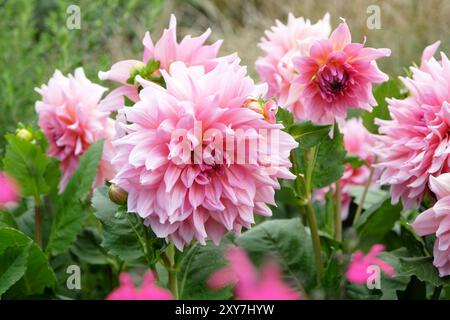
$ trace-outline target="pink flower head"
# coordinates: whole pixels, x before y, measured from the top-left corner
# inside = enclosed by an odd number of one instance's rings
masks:
[[[236,247],[232,247],[227,252],[227,258],[229,262],[229,266],[215,272],[208,280],[208,286],[214,289],[219,289],[230,284],[235,284],[235,297],[240,300],[297,300],[301,299],[300,294],[292,289],[284,283],[281,272],[278,265],[273,262],[265,263],[260,274],[255,269],[243,249]]]
[[[158,287],[155,283],[155,278],[153,273],[150,270],[144,277],[142,285],[140,289],[136,289],[134,286],[133,281],[130,275],[125,273],[122,273],[119,278],[120,282],[120,286],[108,295],[107,300],[172,300],[173,298],[171,292],[165,289]]]
[[[412,67],[413,78],[400,78],[410,91],[410,96],[403,100],[388,99],[390,113],[392,120],[386,120],[376,119],[381,136],[377,136],[378,143],[374,151],[378,154],[380,160],[378,165],[382,172],[379,183],[391,185],[392,202],[397,202],[401,199],[405,208],[417,207],[420,203],[424,194],[427,190],[427,185],[430,175],[436,176],[449,171],[450,149],[448,144],[450,128],[450,62],[445,54],[441,54],[442,60],[438,61],[432,57],[437,48],[437,43],[425,49],[420,69]]]
[[[109,111],[115,111],[124,106],[124,96],[128,97],[131,101],[136,102],[140,99],[138,93],[139,83],[136,81],[130,83],[130,77],[134,71],[136,71],[145,66],[150,60],[159,63],[159,68],[152,74],[148,76],[147,80],[154,80],[160,78],[162,69],[168,71],[172,63],[176,61],[182,61],[188,66],[202,66],[208,71],[212,69],[218,62],[217,55],[223,40],[219,40],[210,46],[204,44],[211,33],[210,29],[198,37],[192,37],[189,35],[183,38],[180,43],[177,42],[176,21],[176,17],[171,14],[169,28],[164,30],[160,39],[154,45],[149,32],[146,32],[143,40],[144,50],[142,60],[126,60],[118,62],[112,66],[110,70],[106,72],[99,71],[99,78],[102,80],[111,80],[122,85],[113,91],[102,101],[101,105],[102,109]],[[232,61],[235,55],[223,57]]]
[[[372,107],[377,104],[372,93],[372,83],[381,83],[388,80],[388,76],[379,70],[375,60],[390,55],[390,49],[377,49],[364,47],[364,43],[352,43],[349,29],[346,23],[342,22],[332,34],[329,39],[317,41],[312,45],[308,56],[293,58],[294,66],[300,75],[293,81],[305,87],[302,94],[304,99],[305,117],[312,121],[322,123],[333,123],[336,118],[341,119],[346,118],[348,108],[359,108],[371,111]]]
[[[370,266],[377,266],[384,272],[391,277],[395,275],[395,271],[393,267],[389,264],[381,259],[377,258],[377,255],[384,250],[384,246],[380,244],[377,244],[372,247],[367,255],[365,255],[360,250],[356,251],[353,255],[348,269],[346,275],[347,281],[358,284],[365,284],[368,278],[372,273]]]
[[[341,208],[341,214],[343,220],[347,218],[352,198],[349,192],[349,188],[356,186],[363,186],[366,184],[370,174],[370,168],[373,163],[373,152],[372,150],[375,144],[375,139],[364,126],[361,119],[351,118],[345,122],[339,127],[344,137],[344,146],[349,155],[354,155],[366,162],[358,168],[354,168],[351,164],[347,164],[344,172],[339,182],[340,183],[342,203]],[[326,193],[330,189],[326,187],[317,191],[315,195],[318,199],[323,200]]]
[[[278,108],[278,107],[275,101],[270,99],[269,100],[265,100],[261,98],[258,99],[254,98],[250,98],[245,101],[243,106],[252,110],[262,115],[263,115],[264,119],[269,122],[273,124],[276,123],[276,116]]]
[[[108,118],[108,114],[99,110],[99,102],[106,88],[93,83],[87,79],[82,68],[77,68],[74,75],[69,74],[67,78],[57,69],[47,85],[43,85],[35,90],[42,96],[42,100],[36,102],[36,110],[39,115],[39,125],[45,134],[50,146],[48,154],[61,161],[62,176],[60,183],[60,191],[64,189],[78,165],[79,159],[94,141],[104,138],[108,139],[112,135],[113,129],[112,120]],[[105,143],[102,159],[100,163],[97,176],[92,187],[101,186],[105,181],[113,176],[113,169],[110,163],[113,153],[112,146],[108,140]]]
[[[127,134],[113,142],[118,152],[112,163],[118,167],[118,173],[112,181],[128,192],[128,211],[138,213],[152,229],[157,236],[163,238],[171,237],[179,250],[195,238],[203,245],[208,237],[217,243],[228,230],[239,233],[242,227],[249,228],[254,221],[253,213],[270,217],[271,211],[267,204],[274,205],[274,189],[281,187],[276,178],[295,179],[288,169],[291,165],[289,158],[290,151],[298,145],[293,138],[281,130],[282,126],[265,121],[263,115],[242,106],[249,97],[258,97],[262,94],[246,74],[246,69],[235,63],[222,62],[212,71],[206,73],[204,67],[187,67],[183,62],[174,62],[170,68],[170,74],[163,69],[162,73],[167,89],[139,77],[143,88],[140,93],[140,101],[130,108],[123,108],[127,123],[123,127]],[[267,149],[256,145],[265,145],[265,137],[272,142]]]
[[[16,182],[11,178],[4,173],[0,171],[0,210],[10,208],[14,206],[19,200],[19,188]]]
[[[258,58],[256,62],[256,70],[263,81],[267,82],[269,86],[268,95],[277,98],[278,104],[291,111],[297,119],[303,118],[303,106],[301,102],[302,85],[292,82],[297,74],[293,64],[292,58],[298,56],[305,56],[309,54],[310,47],[315,40],[328,38],[331,28],[329,21],[329,14],[326,14],[323,19],[314,24],[302,17],[296,19],[290,12],[286,26],[277,20],[276,25],[269,30],[265,32],[266,37],[261,39],[259,46],[265,53],[265,56]]]
[[[450,173],[444,173],[437,177],[430,176],[429,182],[429,186],[431,190],[436,196],[438,200],[433,207],[421,213],[411,225],[419,236],[423,236],[432,234],[436,234],[436,238],[433,251],[434,259],[433,264],[438,268],[440,276],[442,277],[450,275]]]

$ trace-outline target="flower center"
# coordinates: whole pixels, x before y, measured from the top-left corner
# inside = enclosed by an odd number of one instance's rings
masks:
[[[350,82],[350,78],[348,73],[345,68],[341,67],[331,64],[327,64],[322,67],[318,74],[317,83],[320,89],[320,93],[323,99],[329,102],[333,102],[334,101],[341,96],[343,96]]]

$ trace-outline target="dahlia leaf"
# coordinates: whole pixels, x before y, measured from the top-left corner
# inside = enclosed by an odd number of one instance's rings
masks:
[[[82,204],[89,192],[96,176],[99,163],[102,155],[103,145],[103,140],[99,140],[90,146],[86,153],[81,157],[77,168],[66,188],[58,200],[55,216],[51,227],[49,239],[47,247],[47,251],[54,255],[60,254],[69,248],[71,244],[75,241],[77,234],[81,231],[86,214]]]
[[[0,256],[0,297],[13,285],[23,277],[26,271],[27,260],[28,256],[28,252],[30,243],[28,246],[22,247],[12,247],[6,248],[4,252]]]
[[[236,239],[235,243],[245,249],[255,264],[259,266],[271,255],[274,255],[282,268],[285,276],[292,281],[292,285],[297,287],[300,290],[304,289],[307,291],[311,289],[315,286],[316,273],[311,238],[306,228],[305,228],[298,217],[291,219],[286,219],[268,220],[243,233],[240,237]]]
[[[435,287],[442,286],[450,286],[450,277],[440,278],[437,268],[433,264],[433,257],[401,257],[400,259],[401,267],[400,271],[400,275],[407,276],[416,276],[420,280],[429,283]]]
[[[380,189],[369,189],[366,196],[363,206],[363,209],[367,209],[385,199],[387,197],[388,193],[387,191]],[[365,188],[365,186],[349,186],[348,191],[352,197],[354,197],[356,205],[357,203],[358,205],[360,201]]]
[[[278,122],[281,122],[287,129],[290,125],[294,124],[292,123],[294,122],[292,113],[285,109],[280,107],[277,112],[276,117]]]
[[[310,121],[300,121],[293,123],[290,127],[289,125],[288,131],[299,144],[300,148],[306,149],[311,148],[317,145],[328,135],[332,125],[321,125],[315,124]]]
[[[19,230],[7,227],[4,227],[0,229],[0,253],[2,253],[0,260],[0,266],[7,260],[3,259],[5,253],[8,248],[17,248],[6,253],[7,255],[18,254],[20,249],[20,251],[27,250],[27,254],[21,253],[23,256],[17,256],[16,261],[17,271],[16,278],[22,273],[20,266],[25,259],[26,261],[26,269],[23,275],[4,293],[4,297],[9,298],[14,298],[42,294],[47,287],[53,288],[56,281],[55,274],[49,265],[47,257],[35,242]],[[0,286],[5,283],[1,282]]]

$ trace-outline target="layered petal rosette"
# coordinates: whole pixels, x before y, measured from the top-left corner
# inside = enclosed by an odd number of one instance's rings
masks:
[[[390,55],[390,49],[377,49],[364,47],[364,43],[352,43],[350,31],[346,23],[342,22],[328,39],[316,41],[311,47],[309,55],[293,58],[294,65],[299,74],[294,82],[304,86],[302,93],[305,113],[305,118],[318,123],[332,123],[337,119],[345,119],[348,108],[359,108],[369,111],[377,104],[372,92],[372,84],[381,83],[388,80],[388,76],[379,70],[375,60]]]
[[[112,120],[108,118],[109,114],[99,109],[99,102],[106,88],[93,83],[86,77],[82,68],[76,68],[74,75],[70,74],[66,77],[57,69],[48,83],[35,90],[43,97],[36,103],[36,110],[39,116],[39,126],[43,131],[49,143],[49,155],[61,161],[62,176],[60,183],[60,191],[64,189],[78,165],[79,159],[94,142],[106,138],[102,157],[93,187],[100,186],[107,180],[113,177],[114,171],[110,161],[113,155],[114,151],[109,139],[113,135],[114,127]]]
[[[277,98],[278,104],[286,108],[292,112],[298,120],[303,118],[303,106],[301,99],[302,85],[293,82],[297,75],[297,72],[294,67],[292,58],[298,56],[305,56],[309,54],[310,47],[316,40],[323,39],[327,39],[331,31],[328,13],[323,18],[314,24],[302,17],[296,18],[290,12],[286,25],[277,20],[275,26],[265,32],[265,36],[261,40],[259,47],[265,52],[264,56],[258,58],[255,65],[260,78],[269,85],[269,95]]]
[[[180,61],[184,62],[188,66],[203,66],[205,70],[210,71],[217,63],[217,55],[223,41],[219,40],[211,45],[206,45],[205,42],[211,33],[210,29],[198,37],[185,36],[178,44],[177,40],[176,19],[172,14],[170,21],[169,28],[164,30],[160,39],[154,44],[149,32],[146,32],[143,41],[144,49],[142,60],[126,60],[120,61],[112,65],[111,69],[105,72],[99,71],[99,78],[102,80],[110,80],[121,84],[118,88],[112,91],[102,102],[102,109],[109,111],[116,111],[124,106],[124,96],[136,103],[139,99],[139,88],[140,84],[136,81],[136,75],[140,75],[146,79],[163,85],[163,79],[161,76],[161,70],[169,70],[170,66],[173,62]],[[224,58],[233,61],[235,56],[232,55]]]
[[[266,204],[274,204],[274,190],[280,187],[277,178],[295,178],[289,171],[290,164],[289,157],[290,151],[298,145],[292,137],[280,130],[282,126],[265,120],[264,115],[245,106],[249,98],[259,97],[262,92],[246,74],[246,70],[235,61],[232,65],[227,62],[220,63],[214,70],[207,72],[204,67],[188,67],[182,62],[173,62],[169,72],[161,70],[167,89],[138,77],[143,88],[140,92],[140,100],[132,107],[123,109],[128,124],[124,126],[125,136],[114,141],[118,153],[112,163],[118,167],[118,172],[112,182],[128,192],[128,211],[138,213],[159,237],[172,239],[180,250],[194,238],[203,244],[208,238],[217,243],[227,231],[240,232],[242,227],[249,228],[254,221],[254,213],[270,217],[271,211]]]
[[[431,190],[436,196],[438,200],[433,207],[421,213],[411,225],[416,232],[421,236],[435,234],[436,238],[433,251],[434,259],[433,264],[438,268],[440,276],[442,277],[450,275],[450,173],[445,173],[436,178],[430,175],[429,186]]]
[[[420,203],[427,188],[428,181],[431,175],[436,176],[449,171],[450,151],[449,143],[450,121],[450,62],[445,54],[440,55],[443,60],[439,61],[432,57],[437,48],[437,43],[424,50],[421,68],[411,67],[412,78],[400,78],[410,92],[410,96],[403,100],[395,99],[388,99],[391,120],[376,119],[381,136],[377,136],[378,143],[375,151],[378,155],[380,160],[378,165],[381,170],[380,183],[390,185],[391,189],[392,200],[395,204],[400,198],[405,208],[417,207]]]

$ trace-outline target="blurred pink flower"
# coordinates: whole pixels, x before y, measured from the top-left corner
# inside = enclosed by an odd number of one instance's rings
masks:
[[[235,284],[234,293],[236,299],[243,300],[297,300],[301,299],[300,294],[292,289],[284,283],[282,274],[278,265],[274,262],[267,263],[263,266],[260,275],[251,263],[244,250],[237,247],[233,247],[228,250],[226,255],[230,265],[212,274],[208,281],[208,286],[213,289],[219,289],[230,284]]]
[[[173,297],[170,291],[159,287],[155,284],[155,278],[153,272],[149,271],[145,275],[140,289],[136,289],[133,283],[133,281],[130,275],[125,273],[122,273],[119,278],[120,282],[120,286],[113,291],[107,296],[106,300],[172,300]]]
[[[1,171],[0,173],[0,209],[6,209],[10,208],[16,204],[19,200],[19,188],[15,180],[14,180]]]
[[[256,70],[262,80],[268,83],[269,87],[268,95],[271,97],[276,97],[279,105],[291,111],[297,120],[303,118],[303,106],[301,100],[302,85],[292,82],[297,74],[291,59],[296,56],[305,56],[309,54],[310,47],[315,40],[328,38],[331,28],[329,21],[329,14],[327,14],[315,24],[311,24],[310,20],[306,20],[302,17],[296,18],[290,12],[286,26],[276,19],[276,25],[265,32],[265,36],[261,40],[259,47],[265,52],[264,56],[258,58],[256,62]]]
[[[376,119],[381,136],[377,136],[378,143],[374,151],[380,158],[378,166],[382,172],[379,181],[382,184],[390,185],[393,204],[401,199],[405,208],[417,207],[420,203],[424,194],[427,190],[427,185],[430,175],[437,176],[450,170],[450,152],[449,141],[450,123],[450,62],[445,54],[441,54],[442,60],[438,61],[432,57],[439,43],[435,43],[424,50],[421,68],[411,67],[413,78],[401,78],[406,87],[410,90],[410,96],[403,100],[393,99],[388,99],[390,113],[392,120],[386,120]]]
[[[78,165],[79,159],[93,142],[106,137],[103,154],[93,187],[99,186],[114,175],[114,171],[110,163],[114,151],[108,138],[113,134],[114,129],[112,120],[108,118],[108,113],[100,111],[98,105],[102,95],[107,89],[93,83],[87,79],[82,68],[76,68],[74,76],[70,74],[66,77],[57,69],[47,85],[43,85],[35,90],[43,97],[41,101],[36,101],[36,110],[39,115],[39,125],[45,134],[50,146],[48,154],[61,161],[62,176],[60,183],[60,191],[64,189]]]
[[[292,179],[296,177],[290,173],[289,153],[297,144],[291,136],[281,130],[282,126],[265,121],[263,115],[242,106],[249,97],[260,97],[263,93],[246,74],[246,70],[236,62],[231,65],[227,62],[220,63],[214,70],[206,73],[203,67],[188,67],[182,62],[173,62],[169,73],[161,70],[168,89],[139,78],[143,88],[140,92],[140,100],[131,108],[123,108],[127,123],[123,127],[127,135],[113,141],[118,153],[112,162],[119,170],[112,182],[128,192],[128,211],[138,213],[152,229],[157,236],[163,238],[171,237],[179,250],[195,238],[203,245],[208,237],[218,244],[227,231],[240,232],[242,227],[249,228],[254,221],[254,213],[270,217],[271,211],[266,204],[274,204],[274,189],[280,187],[277,178]],[[273,140],[273,148],[253,148],[250,141],[263,143],[264,130]],[[240,163],[238,156],[243,156]]]
[[[440,276],[442,277],[450,275],[450,173],[444,173],[437,177],[430,176],[429,185],[430,189],[436,196],[438,200],[433,207],[421,213],[411,225],[418,235],[423,236],[432,234],[436,235],[433,252],[434,258],[433,264],[438,268]]]
[[[376,140],[364,126],[361,119],[351,118],[345,122],[339,127],[344,137],[344,146],[349,156],[350,155],[355,155],[366,163],[358,168],[354,168],[351,164],[345,164],[345,170],[342,177],[339,181],[341,189],[341,196],[342,200],[341,209],[341,213],[342,219],[346,219],[348,215],[350,205],[352,201],[352,198],[349,192],[349,188],[356,186],[363,186],[366,184],[370,174],[370,168],[373,162],[373,148]],[[323,201],[326,193],[329,191],[329,186],[316,191],[315,196],[318,199]]]
[[[377,266],[384,272],[391,277],[395,275],[395,271],[393,267],[389,264],[381,259],[377,258],[377,255],[384,250],[384,246],[380,244],[377,244],[372,247],[367,255],[365,255],[359,250],[354,253],[347,271],[346,275],[347,281],[358,284],[366,284],[368,278],[371,274],[369,267],[373,266]]]
[[[146,32],[143,40],[144,50],[142,60],[128,60],[120,61],[114,64],[109,71],[105,72],[99,71],[99,78],[102,80],[111,80],[122,85],[111,92],[101,103],[101,109],[108,111],[116,111],[124,106],[124,96],[128,97],[131,101],[136,102],[139,100],[138,88],[139,84],[128,83],[128,81],[134,69],[144,67],[149,61],[153,60],[158,61],[160,65],[158,70],[152,76],[158,77],[161,76],[161,70],[169,70],[172,63],[176,61],[182,61],[188,66],[203,66],[207,72],[212,69],[220,59],[217,59],[217,55],[223,40],[219,40],[210,46],[204,44],[211,33],[210,29],[198,37],[192,37],[189,35],[183,38],[180,43],[177,42],[176,17],[171,14],[169,28],[164,30],[160,39],[154,45],[149,32]],[[235,55],[231,55],[224,58],[230,61],[234,60]]]
[[[360,108],[371,112],[373,106],[377,104],[372,93],[372,83],[381,83],[388,80],[388,76],[379,70],[375,60],[390,55],[390,49],[376,49],[364,47],[364,43],[352,43],[350,31],[347,24],[343,21],[331,35],[329,39],[316,41],[312,46],[307,56],[293,58],[294,65],[299,75],[293,82],[305,86],[302,92],[306,119],[320,123],[333,123],[336,119],[345,119],[348,108]]]

